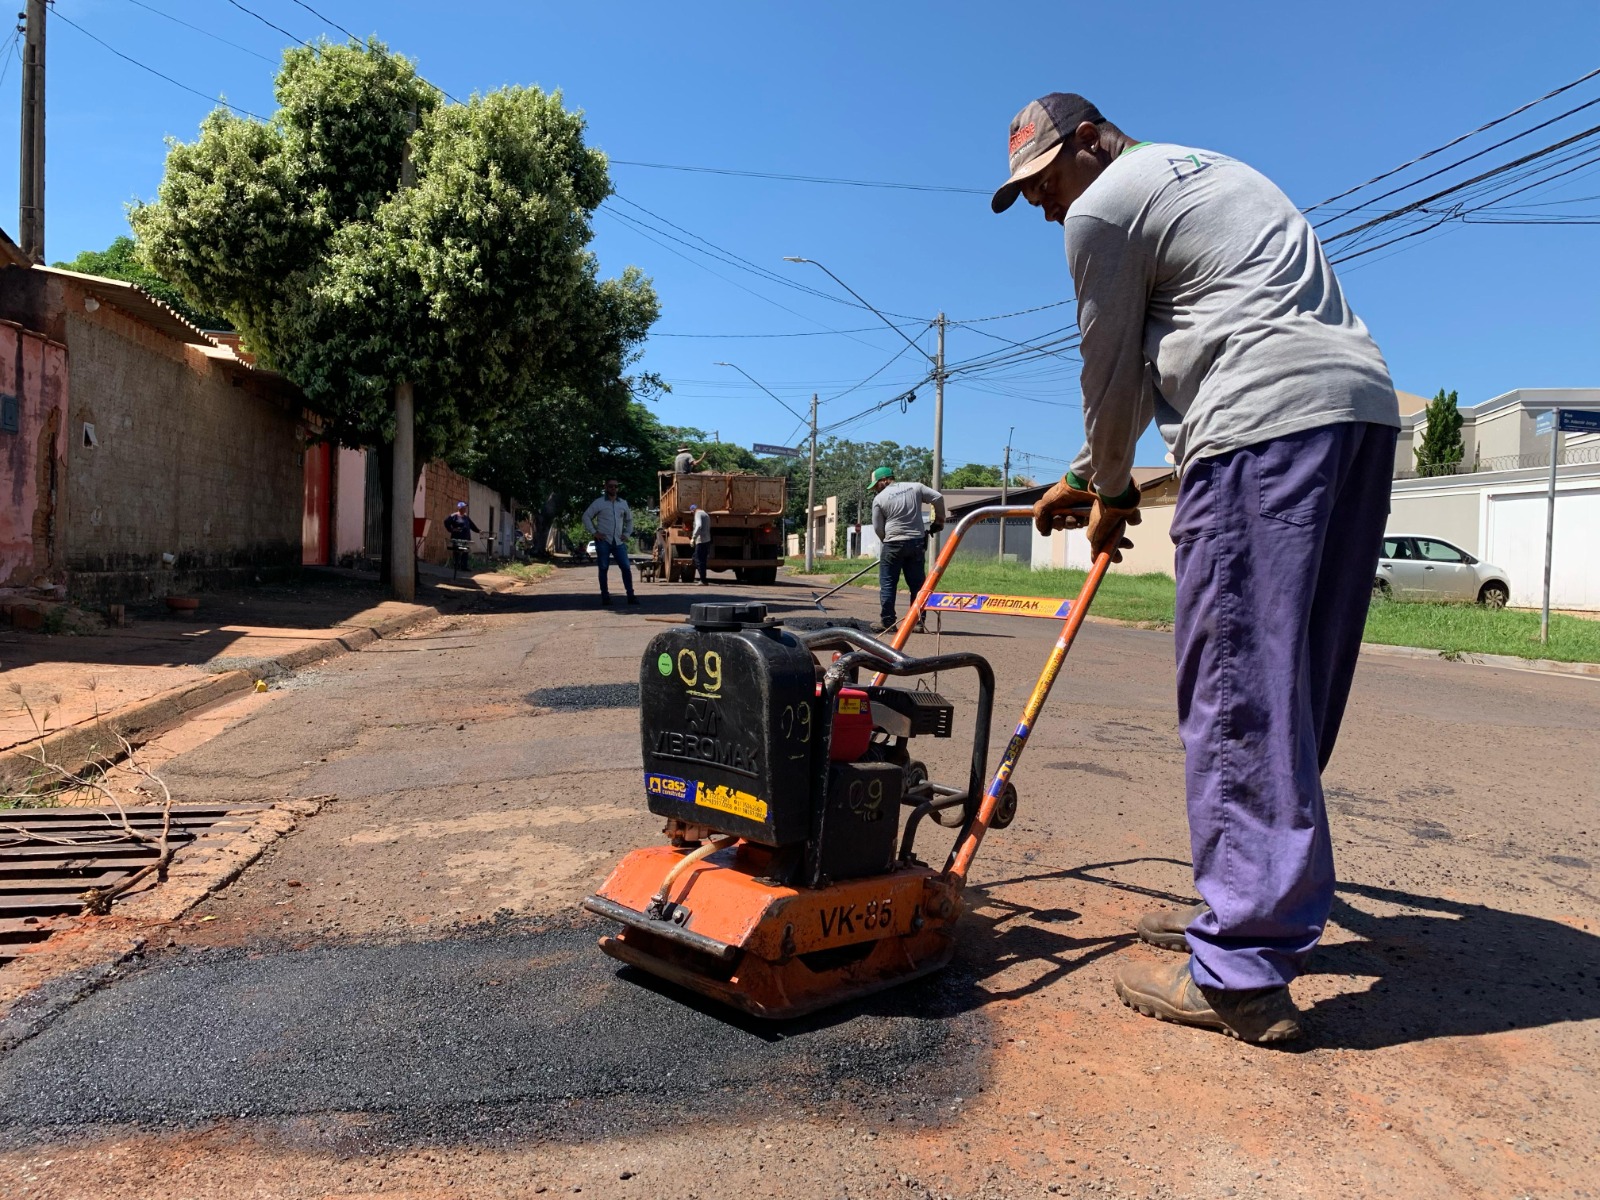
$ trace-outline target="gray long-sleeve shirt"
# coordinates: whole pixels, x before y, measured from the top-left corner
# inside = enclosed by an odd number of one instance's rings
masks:
[[[601,494],[583,513],[582,520],[584,529],[600,540],[615,544],[624,543],[631,538],[633,530],[633,518],[627,502],[619,496],[614,501]]]
[[[914,481],[889,484],[874,497],[872,508],[872,525],[881,542],[887,542],[922,538],[925,534],[922,509],[924,503],[932,504],[936,521],[942,524],[946,520],[943,494]]]
[[[1223,154],[1158,142],[1129,150],[1112,163],[1072,206],[1064,225],[1066,253],[1078,298],[1086,443],[1072,470],[1107,496],[1121,495],[1130,484],[1136,441],[1153,418],[1179,465],[1320,425],[1357,421],[1399,426],[1398,402],[1385,362],[1363,323],[1350,309],[1314,231],[1285,195],[1259,172]]]

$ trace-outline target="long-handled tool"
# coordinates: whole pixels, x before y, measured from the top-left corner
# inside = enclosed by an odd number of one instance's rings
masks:
[[[667,630],[652,640],[641,668],[641,714],[646,796],[651,811],[667,818],[667,843],[629,853],[583,907],[622,926],[600,946],[617,959],[764,1018],[798,1015],[931,972],[949,961],[970,867],[987,831],[1009,825],[1017,802],[1012,777],[1037,719],[1110,562],[1099,555],[1075,600],[1035,601],[1065,620],[993,776],[986,772],[995,678],[987,660],[970,651],[913,658],[899,648],[927,606],[1010,612],[934,590],[964,532],[978,519],[1028,515],[1030,508],[992,507],[971,512],[957,524],[892,646],[852,628],[786,631],[758,605],[695,605],[690,625]],[[972,753],[964,787],[934,782],[910,752],[917,736],[950,737],[954,706],[933,692],[885,686],[883,680],[963,669],[979,676]],[[959,811],[962,825],[942,868],[934,869],[914,853],[919,824],[929,815]],[[825,671],[816,666],[816,651],[844,651]],[[854,684],[862,668],[879,673],[873,685]],[[901,831],[899,808],[911,809]]]
[[[847,579],[820,595],[813,593],[812,601],[819,611],[825,611],[822,601],[832,596],[868,572],[878,567],[879,563],[875,560],[869,563]]]

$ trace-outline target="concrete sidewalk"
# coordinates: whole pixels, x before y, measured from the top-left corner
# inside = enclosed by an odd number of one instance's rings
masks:
[[[449,570],[422,564],[416,603],[389,600],[373,574],[331,569],[309,570],[298,583],[203,595],[197,611],[177,614],[160,603],[131,608],[128,626],[77,636],[0,628],[0,782],[14,784],[27,776],[42,747],[49,761],[72,771],[115,748],[112,730],[135,742],[199,709],[299,667],[370,644],[482,596],[519,586],[511,577],[489,573],[452,579]]]

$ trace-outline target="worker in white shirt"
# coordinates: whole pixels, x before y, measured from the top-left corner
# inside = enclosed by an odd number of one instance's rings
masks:
[[[628,503],[619,496],[619,480],[606,479],[603,493],[585,511],[582,518],[583,527],[595,540],[599,576],[600,602],[602,606],[611,605],[611,599],[608,588],[608,572],[611,560],[615,559],[620,569],[626,592],[626,602],[632,606],[639,603],[635,593],[626,544],[633,534],[633,517]]]

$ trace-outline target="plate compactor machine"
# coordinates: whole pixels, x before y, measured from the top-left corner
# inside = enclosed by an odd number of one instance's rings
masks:
[[[628,853],[584,908],[622,926],[599,946],[618,960],[761,1018],[789,1018],[927,974],[950,961],[968,871],[986,831],[1008,826],[1018,805],[1011,775],[1109,562],[1100,555],[1075,601],[938,593],[935,588],[964,531],[975,519],[1029,515],[1029,509],[992,507],[971,512],[953,531],[891,645],[846,626],[788,630],[760,604],[694,604],[688,624],[664,630],[651,641],[640,668],[644,791],[650,811],[666,819],[664,843]],[[986,659],[970,651],[912,657],[901,649],[924,609],[1063,618],[1059,635],[993,776],[987,774],[995,675]],[[933,782],[912,749],[917,738],[952,736],[954,707],[934,692],[915,688],[917,677],[959,670],[977,674],[977,698],[968,778],[960,786]],[[953,847],[937,869],[917,856],[917,837],[928,820],[958,830]],[[889,676],[913,686],[887,686]]]

